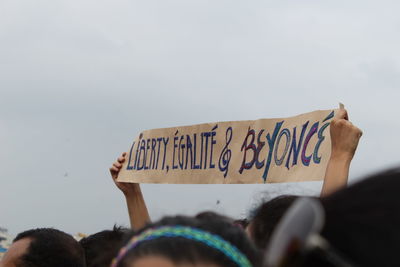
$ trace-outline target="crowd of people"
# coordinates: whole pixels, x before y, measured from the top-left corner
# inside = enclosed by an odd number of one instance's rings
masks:
[[[0,263],[0,267],[36,267],[40,266],[79,267],[106,266],[121,267],[235,267],[366,266],[397,266],[397,252],[400,247],[400,203],[398,193],[400,186],[400,169],[392,169],[371,176],[347,187],[350,164],[356,150],[362,132],[350,122],[346,111],[341,109],[331,123],[330,128],[332,150],[320,196],[311,198],[292,195],[283,195],[261,204],[250,218],[235,219],[210,211],[205,211],[194,216],[167,216],[155,222],[151,221],[139,184],[117,182],[118,174],[125,160],[125,152],[114,162],[110,169],[111,176],[117,186],[125,196],[131,225],[130,229],[117,227],[94,234],[77,241],[71,236],[59,230],[48,228],[33,229],[18,234]]]

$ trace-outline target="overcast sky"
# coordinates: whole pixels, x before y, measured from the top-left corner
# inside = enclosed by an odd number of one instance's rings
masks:
[[[315,110],[336,108],[339,101],[345,103],[352,121],[365,132],[351,167],[351,182],[366,174],[400,163],[398,152],[400,145],[399,132],[400,66],[400,2],[393,0],[302,1],[154,0],[139,1],[117,0],[0,0],[0,225],[9,229],[12,234],[33,227],[53,226],[71,233],[81,232],[92,233],[110,227],[115,223],[128,225],[128,218],[123,197],[113,184],[108,172],[109,167],[119,154],[129,148],[133,139],[140,130],[217,121],[238,120],[291,116]],[[321,182],[279,185],[144,185],[143,190],[152,218],[158,218],[164,214],[179,213],[192,214],[203,209],[213,209],[237,217],[242,216],[262,198],[282,193],[318,194]]]

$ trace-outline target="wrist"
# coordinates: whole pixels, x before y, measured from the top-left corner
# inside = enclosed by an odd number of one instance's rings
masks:
[[[139,195],[141,194],[141,190],[139,184],[133,184],[131,188],[128,189],[130,190],[123,191],[123,193],[126,199],[130,199],[135,198]]]
[[[330,161],[341,162],[343,163],[350,164],[351,161],[354,155],[354,153],[346,152],[338,152],[332,151],[330,158]]]

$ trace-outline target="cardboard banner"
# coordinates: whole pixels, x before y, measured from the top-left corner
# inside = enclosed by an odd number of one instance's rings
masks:
[[[237,184],[270,183],[323,180],[331,149],[329,126],[331,120],[337,110],[323,110],[304,114],[289,118],[273,119],[261,119],[253,121],[239,121],[210,123],[188,126],[149,130],[143,132],[136,138],[127,154],[127,158],[117,180],[123,182],[192,184]]]

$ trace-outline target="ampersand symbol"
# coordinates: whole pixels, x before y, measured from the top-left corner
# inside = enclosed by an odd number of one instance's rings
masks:
[[[226,178],[228,170],[232,152],[231,151],[228,147],[232,139],[232,127],[228,127],[226,131],[226,144],[221,153],[219,160],[219,170],[222,172],[224,172],[224,178]]]

